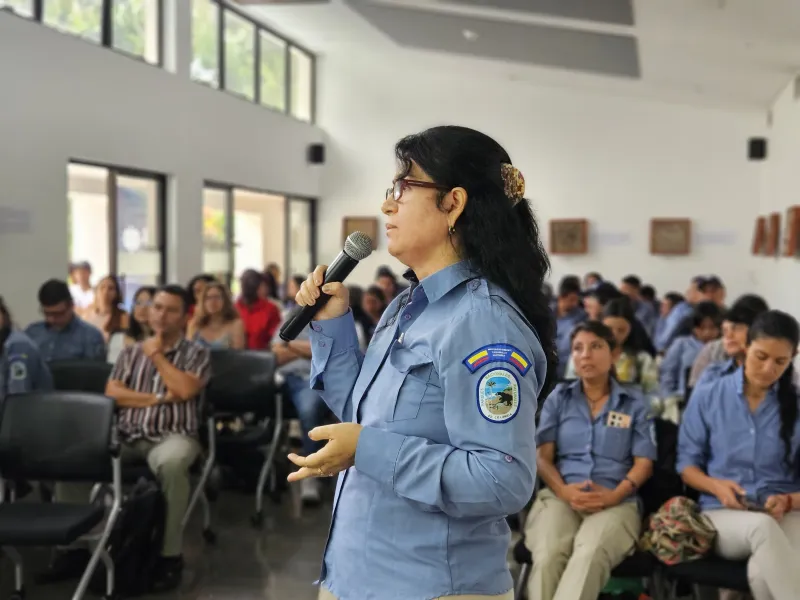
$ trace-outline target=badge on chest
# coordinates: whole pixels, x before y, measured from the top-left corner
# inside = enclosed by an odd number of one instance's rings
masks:
[[[619,428],[624,428],[622,429],[630,428],[631,424],[631,416],[620,412],[610,411],[607,417],[606,424],[608,427]]]

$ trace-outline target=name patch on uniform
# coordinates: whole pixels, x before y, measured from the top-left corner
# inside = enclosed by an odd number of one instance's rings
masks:
[[[9,367],[9,375],[11,380],[17,381],[26,379],[27,375],[27,368],[25,363],[21,359],[16,361],[10,362]]]
[[[630,428],[631,424],[631,416],[626,414],[613,411],[609,411],[607,419],[607,427],[624,428]]]
[[[479,410],[482,416],[490,422],[502,423],[512,420],[517,414],[520,406],[519,391],[519,385],[515,375],[508,369],[493,369],[484,374],[479,381],[477,388],[477,401]]]
[[[530,362],[523,352],[511,345],[507,344],[492,344],[481,348],[471,353],[468,357],[463,360],[463,363],[471,373],[475,372],[481,367],[491,363],[501,362],[513,365],[523,376],[527,374],[531,366]]]

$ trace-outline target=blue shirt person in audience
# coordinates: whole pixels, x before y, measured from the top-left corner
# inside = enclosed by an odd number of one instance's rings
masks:
[[[661,299],[659,306],[659,316],[656,323],[652,339],[658,352],[657,340],[663,339],[665,329],[669,316],[674,308],[685,301],[684,297],[680,294],[676,292],[669,292]]]
[[[524,196],[524,180],[500,145],[480,132],[460,127],[437,127],[401,140],[395,148],[400,168],[382,206],[387,222],[388,252],[412,269],[405,277],[412,283],[386,309],[364,356],[360,351],[346,289],[340,284],[321,285],[325,267],[318,267],[301,287],[298,304],[314,304],[322,292],[333,296],[312,322],[312,385],[343,422],[310,431],[312,440],[329,440],[323,449],[308,457],[289,456],[301,468],[290,480],[339,473],[332,528],[325,553],[320,598],[428,600],[462,594],[477,599],[511,600],[513,583],[506,560],[511,535],[503,517],[521,509],[532,496],[535,478],[535,416],[539,395],[556,381],[552,317],[541,289],[548,262],[537,236],[535,219]]]
[[[724,360],[711,363],[707,366],[698,379],[694,387],[708,383],[719,377],[733,372],[743,364],[746,353],[748,332],[758,315],[768,310],[766,302],[758,296],[752,295],[746,295],[739,298],[725,314],[722,324],[722,336],[719,341],[725,354]],[[698,361],[699,355],[693,366],[693,373]],[[706,347],[717,342],[713,341],[706,345]]]
[[[568,366],[570,354],[570,336],[575,326],[586,320],[586,314],[580,304],[580,280],[574,276],[565,276],[559,285],[556,307],[556,342],[559,362],[557,373],[559,378],[563,378]]]
[[[25,334],[13,330],[11,314],[0,296],[0,401],[8,395],[26,393],[34,391],[48,391],[53,389],[53,382],[49,369],[42,359],[38,349],[35,345]]]
[[[754,600],[787,600],[796,598],[800,587],[800,503],[800,477],[798,473],[798,450],[800,446],[799,392],[793,383],[792,362],[800,337],[800,328],[793,317],[777,310],[760,314],[749,329],[747,350],[742,367],[694,390],[680,427],[677,468],[686,484],[700,492],[700,505],[716,529],[715,552],[726,559],[748,560],[748,579]]]
[[[643,326],[645,331],[650,339],[654,334],[655,328],[658,317],[657,311],[652,303],[644,300],[641,295],[642,284],[640,278],[634,275],[628,275],[622,279],[620,291],[630,299],[636,317]]]
[[[106,361],[106,350],[103,336],[99,329],[83,321],[75,314],[73,300],[66,282],[60,280],[50,279],[39,288],[38,299],[45,320],[30,324],[25,332],[37,345],[45,361],[72,360],[87,360]]]
[[[666,317],[654,342],[657,351],[662,354],[666,353],[671,343],[678,335],[680,329],[684,322],[692,316],[694,304],[701,302],[701,296],[700,287],[706,279],[702,276],[696,276],[691,281],[684,300],[673,306]]]
[[[695,306],[692,318],[692,335],[683,336],[676,339],[670,347],[660,367],[660,389],[662,398],[685,395],[687,376],[698,354],[704,345],[719,336],[721,315],[720,310],[713,302],[701,302]]]
[[[653,423],[648,417],[648,405],[637,390],[620,386],[613,374],[615,337],[608,327],[597,321],[590,321],[577,326],[572,335],[572,357],[579,380],[560,384],[544,403],[536,437],[538,470],[547,487],[539,491],[526,523],[525,542],[533,557],[532,574],[528,583],[528,600],[568,600],[597,598],[607,582],[610,572],[633,548],[640,532],[641,517],[636,498],[637,491],[651,475],[656,454]]]

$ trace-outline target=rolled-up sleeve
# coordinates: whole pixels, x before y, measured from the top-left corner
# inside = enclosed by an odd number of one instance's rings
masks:
[[[348,311],[345,315],[334,319],[312,322],[310,336],[312,355],[312,366],[310,378],[310,386],[319,392],[326,403],[341,421],[346,422],[351,421],[351,396],[353,387],[360,371],[363,358],[359,345],[358,338],[352,311]]]
[[[682,418],[679,432],[676,470],[680,475],[687,467],[694,466],[706,471],[709,452],[709,430],[704,415],[713,384],[696,388]]]
[[[507,515],[521,510],[532,495],[535,478],[535,417],[538,393],[541,388],[533,363],[546,359],[533,333],[518,326],[505,310],[493,304],[472,311],[448,324],[438,357],[435,361],[444,395],[443,412],[450,444],[436,443],[428,439],[367,427],[362,430],[356,453],[355,466],[358,471],[391,488],[400,496],[454,517]],[[510,364],[492,363],[471,372],[463,363],[466,353],[495,344],[508,344],[524,353],[532,367],[523,374]],[[481,389],[490,381],[484,377],[491,371],[506,382],[516,394],[515,406],[503,420],[492,420],[486,414],[486,401],[480,398]]]
[[[546,443],[555,443],[557,438],[559,421],[559,416],[564,394],[568,392],[564,385],[560,383],[547,398],[544,402],[536,433],[536,445],[539,446]]]

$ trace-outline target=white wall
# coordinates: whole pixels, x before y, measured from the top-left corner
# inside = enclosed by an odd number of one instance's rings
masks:
[[[753,288],[754,277],[747,261],[753,220],[759,205],[759,166],[746,160],[746,139],[763,131],[763,118],[756,114],[727,112],[527,86],[510,82],[455,79],[444,73],[428,74],[422,65],[390,64],[379,72],[332,55],[320,61],[318,120],[330,138],[323,202],[320,207],[320,258],[332,257],[340,246],[341,216],[378,216],[383,195],[394,173],[393,144],[402,136],[437,124],[460,124],[483,130],[504,145],[527,179],[527,196],[532,199],[546,239],[550,218],[586,217],[594,234],[588,255],[581,257],[552,257],[554,281],[567,274],[597,270],[614,281],[629,273],[638,273],[663,293],[671,289],[684,291],[692,274],[714,272],[724,279],[732,296]],[[692,254],[681,259],[649,256],[649,219],[653,217],[690,217],[698,234]],[[385,239],[380,239],[379,250],[354,273],[360,283],[369,283],[377,266],[384,263],[400,268],[385,252]]]
[[[168,174],[168,278],[183,282],[202,269],[202,181],[210,180],[301,196],[318,197],[321,169],[306,165],[306,145],[323,140],[322,130],[190,81],[189,72],[191,56],[190,3],[183,0],[168,0],[169,32],[178,31],[176,39],[167,38],[167,51],[172,71],[157,68],[0,11],[0,220],[6,208],[31,210],[30,231],[7,232],[0,221],[0,293],[7,299],[17,321],[24,324],[37,316],[36,289],[47,277],[65,277],[67,246],[67,163],[72,158]]]
[[[760,214],[766,216],[774,212],[781,213],[781,227],[785,231],[787,208],[800,204],[800,100],[794,99],[794,86],[792,82],[778,97],[772,109],[772,124],[768,132],[768,154],[762,168]],[[752,257],[751,262],[757,275],[758,288],[773,306],[791,313],[800,319],[800,258],[774,257]],[[754,226],[751,222],[751,232]]]

